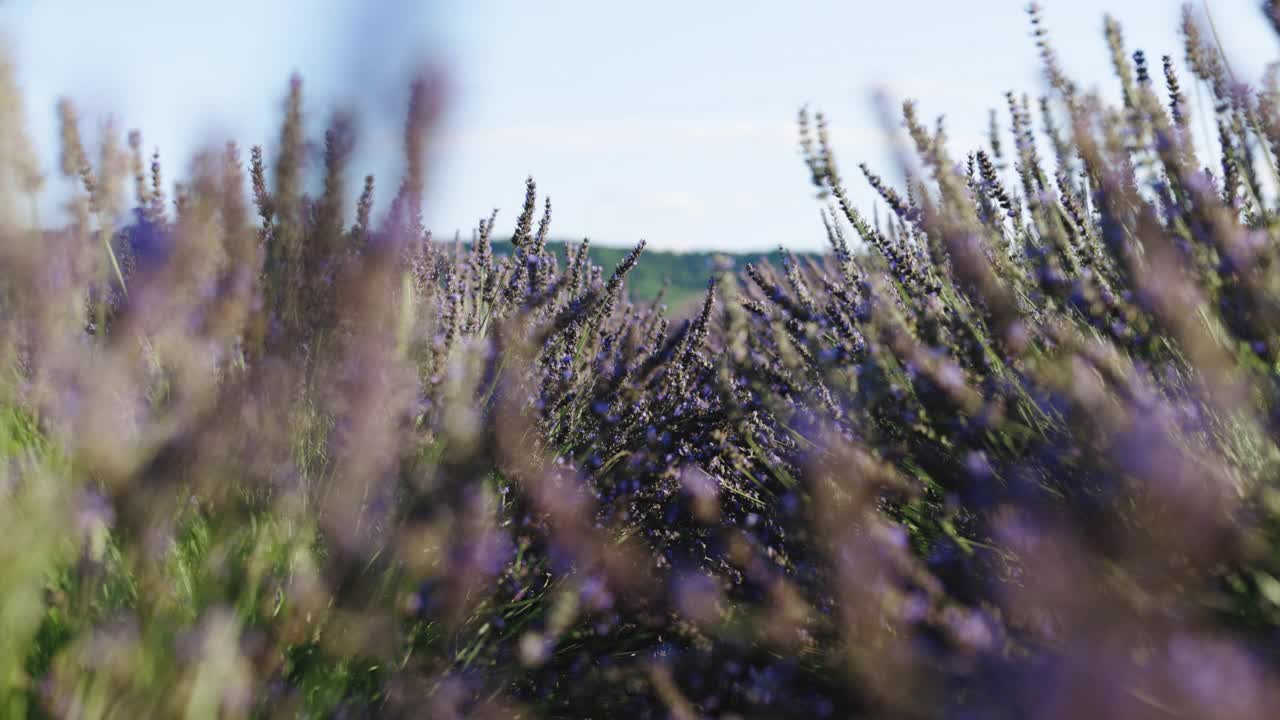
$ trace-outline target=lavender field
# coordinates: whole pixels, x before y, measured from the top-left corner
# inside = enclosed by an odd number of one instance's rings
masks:
[[[1031,7],[1026,42],[1038,48],[1044,86],[993,98],[989,139],[965,148],[913,102],[882,102],[883,140],[899,167],[873,167],[833,151],[838,129],[821,111],[798,111],[798,170],[811,177],[828,249],[707,268],[705,295],[686,313],[629,290],[629,273],[646,262],[643,240],[611,268],[594,265],[583,242],[556,253],[552,204],[532,178],[493,190],[505,213],[480,217],[471,233],[432,235],[428,164],[445,98],[434,75],[407,78],[402,177],[347,180],[360,138],[351,115],[304,116],[305,80],[282,78],[278,136],[161,163],[137,130],[84,127],[73,98],[59,105],[58,179],[43,174],[12,61],[0,65],[0,718],[1094,718],[1275,718],[1280,694],[1280,63],[1258,78],[1233,73],[1222,34],[1189,8],[1167,27],[1174,56],[1147,56],[1106,20],[1113,77],[1073,79],[1064,71],[1040,9]],[[42,212],[36,198],[55,180],[77,188],[57,218]],[[1265,2],[1255,18],[1280,30],[1280,2]],[[854,199],[853,185],[874,191],[877,210]],[[308,147],[322,147],[322,167],[307,170]]]

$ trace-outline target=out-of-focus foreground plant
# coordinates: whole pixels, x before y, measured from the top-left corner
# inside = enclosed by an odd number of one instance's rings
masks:
[[[1123,102],[1114,108],[1064,77],[1035,10],[1031,14],[1050,89],[1041,100],[1009,94],[1007,136],[993,112],[989,146],[953,157],[941,123],[927,128],[911,102],[903,106],[902,191],[860,168],[892,213],[870,222],[852,203],[820,116],[800,115],[804,159],[821,194],[832,253],[713,278],[700,312],[672,326],[659,304],[630,303],[624,283],[644,244],[609,271],[590,265],[584,240],[563,264],[546,248],[552,212],[530,179],[505,257],[493,254],[496,214],[481,221],[467,244],[432,240],[420,206],[439,91],[426,78],[411,85],[403,178],[380,213],[367,177],[353,219],[346,218],[347,163],[356,142],[353,118],[335,113],[324,135],[322,182],[309,189],[301,81],[291,83],[275,156],[230,147],[194,158],[189,177],[166,191],[158,158],[143,159],[141,136],[106,128],[91,157],[70,102],[61,104],[60,174],[75,187],[62,230],[45,230],[33,210],[43,185],[9,67],[0,78],[0,552],[0,715],[46,717],[579,717],[1264,717],[1280,700],[1280,271],[1280,163],[1280,88],[1273,70],[1258,91],[1237,81],[1211,33],[1184,17],[1186,80],[1170,56],[1157,69],[1106,23]],[[1192,83],[1209,90],[1213,107],[1192,110]],[[1196,148],[1200,125],[1217,126],[1215,145]]]

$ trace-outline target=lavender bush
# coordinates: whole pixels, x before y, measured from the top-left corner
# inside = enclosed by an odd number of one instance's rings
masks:
[[[1212,34],[1184,15],[1185,62],[1129,52],[1115,23],[1105,25],[1123,103],[1114,107],[1064,77],[1035,7],[1030,12],[1050,91],[1039,100],[1011,94],[986,146],[958,155],[910,102],[889,129],[907,184],[897,190],[864,164],[859,170],[892,213],[872,222],[853,204],[821,115],[800,114],[801,149],[819,193],[832,252],[712,277],[700,312],[678,322],[625,293],[643,241],[614,269],[591,265],[583,242],[562,263],[547,245],[553,213],[531,178],[510,235],[489,215],[467,241],[437,242],[423,226],[425,163],[440,95],[427,77],[413,83],[404,136],[405,176],[382,205],[370,176],[349,220],[344,181],[356,138],[351,117],[336,113],[323,136],[323,183],[308,188],[301,80],[290,83],[276,156],[229,147],[194,158],[190,177],[167,189],[158,157],[143,158],[141,135],[107,129],[90,158],[71,103],[62,103],[60,172],[77,183],[65,227],[49,231],[31,209],[42,185],[9,66],[0,68],[0,365],[0,528],[0,710],[13,717],[1147,717],[1265,718],[1280,701],[1280,276],[1272,266],[1280,246],[1280,88],[1273,70],[1256,90],[1235,78]],[[1217,146],[1196,148],[1188,90],[1194,82],[1212,93]]]

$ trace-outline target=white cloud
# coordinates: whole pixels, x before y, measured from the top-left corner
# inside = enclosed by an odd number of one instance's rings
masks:
[[[651,193],[645,199],[646,203],[655,209],[685,212],[703,212],[706,208],[706,204],[701,198],[692,193],[685,191],[675,190]]]
[[[520,125],[455,129],[445,133],[442,141],[467,148],[530,147],[581,152],[600,152],[639,145],[704,145],[718,143],[762,143],[793,146],[798,141],[795,123],[730,120],[650,121],[625,118],[567,125]],[[874,142],[881,137],[880,129],[857,126],[837,126],[830,129],[833,140],[841,144]]]

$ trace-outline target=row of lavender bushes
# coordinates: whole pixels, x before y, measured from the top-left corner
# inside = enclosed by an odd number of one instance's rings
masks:
[[[504,258],[492,253],[497,219],[484,218],[467,244],[432,241],[419,207],[438,94],[429,80],[414,82],[405,133],[405,176],[389,193],[366,181],[352,220],[344,205],[353,120],[337,113],[324,134],[323,185],[307,188],[301,82],[291,84],[275,158],[231,147],[196,157],[190,177],[169,189],[134,133],[124,143],[109,129],[89,158],[71,104],[62,105],[61,173],[77,184],[65,230],[43,231],[33,209],[42,187],[10,67],[0,74],[0,229],[0,713],[8,717],[537,717],[1264,718],[1280,701],[1280,280],[1280,69],[1252,88],[1236,79],[1213,36],[1185,14],[1185,57],[1155,61],[1125,48],[1118,26],[1105,25],[1123,102],[1112,107],[1063,76],[1036,9],[1031,12],[1049,90],[1038,102],[1011,93],[986,146],[960,155],[906,103],[893,142],[908,182],[899,190],[861,168],[892,214],[872,223],[852,203],[821,117],[800,116],[803,156],[822,195],[831,253],[713,278],[700,312],[676,323],[655,303],[630,303],[624,285],[644,243],[612,270],[592,266],[579,246],[561,264],[546,246],[552,213],[531,179]],[[1197,122],[1217,126],[1216,146],[1196,148]],[[1192,87],[1206,88],[1214,102],[1193,118]]]

